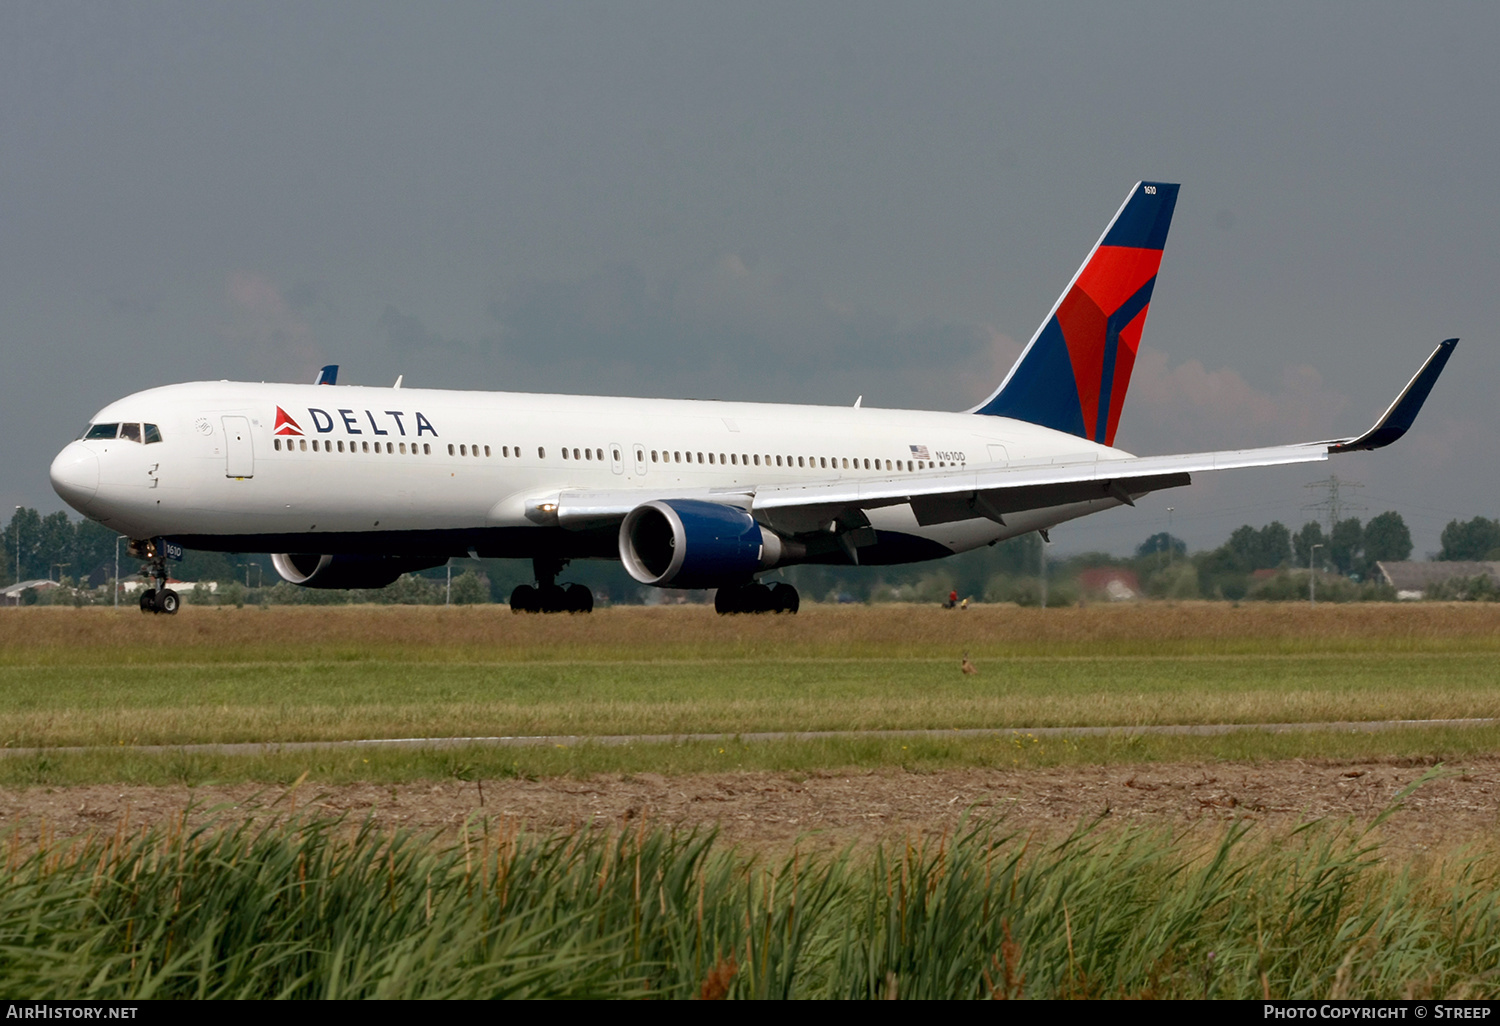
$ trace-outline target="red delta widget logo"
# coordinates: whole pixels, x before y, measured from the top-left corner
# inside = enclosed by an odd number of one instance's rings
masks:
[[[384,436],[394,434],[401,438],[413,434],[418,437],[427,434],[435,438],[438,434],[429,419],[421,412],[387,410],[383,411],[337,409],[335,414],[348,435],[370,434]],[[297,420],[277,405],[273,436],[303,436],[307,434]],[[333,433],[336,423],[335,416],[320,408],[307,408],[307,418],[313,430],[319,434]],[[362,412],[364,420],[359,419]]]

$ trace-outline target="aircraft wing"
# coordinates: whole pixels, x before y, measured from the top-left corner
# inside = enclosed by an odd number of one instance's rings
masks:
[[[769,527],[791,534],[823,530],[847,530],[865,526],[861,511],[910,503],[919,524],[925,526],[984,517],[1003,523],[1006,514],[1111,497],[1127,505],[1146,493],[1189,484],[1192,473],[1323,461],[1331,454],[1385,447],[1400,438],[1410,427],[1456,345],[1457,338],[1441,342],[1378,421],[1357,437],[1261,448],[1146,457],[1083,455],[1015,461],[1000,466],[945,468],[878,478],[764,485],[741,489],[686,489],[662,496],[635,491],[565,491],[556,498],[555,515],[560,526],[582,529],[619,521],[639,503],[657,498],[693,498],[719,502],[748,510]]]

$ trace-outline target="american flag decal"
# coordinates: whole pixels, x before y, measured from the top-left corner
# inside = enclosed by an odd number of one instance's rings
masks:
[[[912,458],[920,460],[930,460],[931,458],[928,447],[924,445],[920,446],[916,445],[910,445],[909,447]]]

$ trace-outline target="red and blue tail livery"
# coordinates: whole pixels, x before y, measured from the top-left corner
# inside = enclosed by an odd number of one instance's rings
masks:
[[[996,393],[971,412],[1013,418],[1112,446],[1178,194],[1178,184],[1140,181],[1134,188]]]

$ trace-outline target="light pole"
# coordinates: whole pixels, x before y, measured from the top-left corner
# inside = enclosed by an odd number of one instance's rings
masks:
[[[61,571],[72,563],[53,563],[49,565],[49,581],[50,579],[50,569],[55,566],[59,572],[59,582],[61,581],[62,575]]]
[[[1169,526],[1167,543],[1168,553],[1168,566],[1172,565],[1175,554],[1173,543],[1172,527],[1174,507],[1168,506],[1166,510],[1169,516]]]
[[[16,538],[16,583],[19,584],[21,580],[21,553],[20,530],[20,519],[19,517],[22,507],[16,504],[13,522]],[[19,592],[17,602],[19,605]]]
[[[1316,550],[1320,548],[1324,547],[1323,543],[1316,543],[1311,546],[1309,554],[1309,597],[1310,605],[1315,605],[1315,577],[1314,562]]]
[[[451,568],[451,559],[446,567],[447,573],[447,579],[445,595],[445,606],[451,605],[451,585],[452,581]]]
[[[114,593],[113,600],[114,607],[118,608],[119,602],[120,585],[119,576],[119,551],[121,536],[117,535],[115,545],[114,566],[113,589]]]

